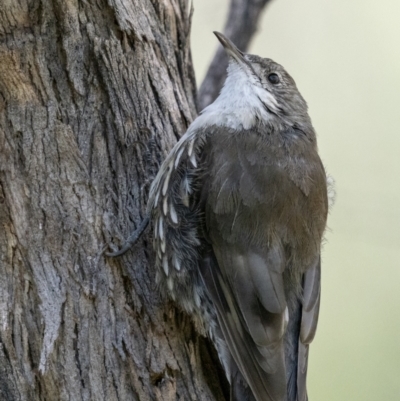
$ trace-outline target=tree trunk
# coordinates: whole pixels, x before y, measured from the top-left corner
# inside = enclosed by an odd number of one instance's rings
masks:
[[[196,333],[189,318],[159,296],[154,284],[154,265],[149,233],[126,255],[118,259],[105,258],[101,253],[105,245],[117,239],[121,242],[142,220],[150,183],[165,155],[195,116],[195,85],[189,49],[190,11],[185,0],[2,0],[0,16],[0,378],[0,400],[13,400],[124,400],[224,400],[222,375],[209,343]]]

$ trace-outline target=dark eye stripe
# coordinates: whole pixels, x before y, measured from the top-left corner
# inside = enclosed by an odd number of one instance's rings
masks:
[[[277,84],[281,81],[280,80],[279,76],[276,73],[272,73],[268,75],[268,80],[273,84]]]

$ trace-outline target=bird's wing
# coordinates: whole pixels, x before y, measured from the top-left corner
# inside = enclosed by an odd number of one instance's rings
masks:
[[[273,164],[274,156],[258,134],[246,133],[245,138],[220,129],[217,135],[210,137],[203,152],[206,157],[205,179],[202,192],[205,214],[205,225],[212,251],[205,259],[201,269],[203,279],[217,311],[219,323],[230,351],[238,367],[251,389],[257,401],[283,401],[287,399],[284,337],[286,326],[287,309],[283,277],[286,261],[281,242],[275,232],[275,216],[286,212],[285,208],[276,211],[275,206],[284,203],[283,194],[294,186],[280,166]]]
[[[218,320],[231,353],[252,391],[257,401],[282,401],[286,399],[286,383],[283,339],[286,323],[285,318],[286,304],[282,274],[285,263],[281,250],[277,247],[272,247],[268,250],[260,251],[238,249],[235,245],[221,243],[204,259],[201,269],[203,280],[217,310]]]
[[[164,276],[164,280],[158,279],[162,283],[168,283],[171,296],[175,297],[175,292],[171,292],[174,282],[173,277],[183,271],[191,271],[196,264],[199,257],[197,252],[200,242],[197,230],[198,219],[192,203],[194,180],[198,166],[198,155],[206,132],[189,129],[171,151],[163,163],[150,189],[148,208],[148,213],[153,215],[154,233],[154,245],[156,252],[156,263],[160,267],[159,274]],[[183,299],[182,304],[191,304]]]
[[[241,372],[252,389],[257,401],[287,401],[287,377],[294,378],[290,401],[297,397],[297,401],[304,401],[306,396],[305,384],[308,346],[315,332],[319,292],[319,266],[311,266],[304,278],[304,301],[297,299],[301,289],[301,280],[297,276],[298,270],[294,269],[293,278],[284,270],[287,262],[283,244],[288,233],[287,228],[293,217],[302,213],[302,203],[295,200],[304,198],[304,191],[296,186],[273,152],[258,136],[247,133],[245,137],[219,131],[218,136],[210,137],[208,147],[203,151],[206,155],[206,177],[202,191],[205,214],[205,227],[214,256],[207,256],[202,267],[202,275],[217,311],[220,324],[230,350]],[[285,333],[285,318],[286,302],[289,306],[290,332]],[[289,288],[284,288],[284,275]],[[292,225],[291,230],[298,229]]]
[[[321,283],[321,263],[319,258],[316,264],[308,269],[304,275],[303,280],[303,290],[302,307],[300,333],[298,348],[298,360],[297,383],[297,392],[299,401],[307,401],[306,382],[308,359],[308,351],[309,345],[314,338],[316,331],[318,321],[320,301]]]

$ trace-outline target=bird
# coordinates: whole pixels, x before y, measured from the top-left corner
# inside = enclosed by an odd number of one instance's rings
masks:
[[[321,244],[326,226],[328,207],[327,175],[318,153],[315,131],[308,113],[308,108],[293,79],[281,65],[268,58],[243,53],[223,34],[214,32],[229,57],[226,81],[217,99],[203,110],[168,154],[151,186],[147,210],[153,221],[153,241],[156,257],[156,281],[160,291],[168,296],[192,317],[200,331],[208,335],[215,347],[229,383],[231,401],[308,401],[306,382],[309,346],[315,335],[319,314],[321,283]]]

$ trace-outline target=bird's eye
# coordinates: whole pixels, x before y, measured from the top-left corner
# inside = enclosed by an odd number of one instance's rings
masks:
[[[273,85],[274,83],[274,85],[279,83],[280,82],[280,78],[279,78],[278,74],[274,73],[272,73],[268,75],[268,79]]]

